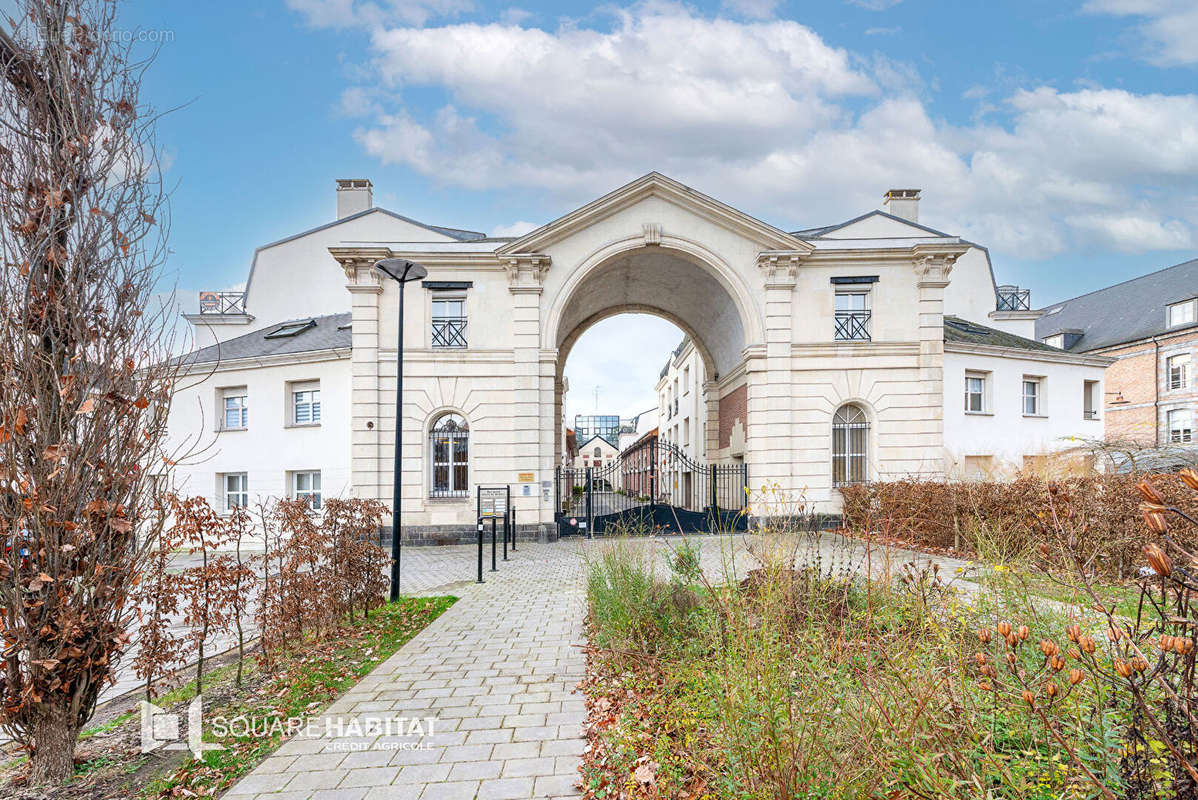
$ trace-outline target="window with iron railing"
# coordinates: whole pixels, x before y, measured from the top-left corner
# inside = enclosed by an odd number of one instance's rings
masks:
[[[869,292],[844,292],[838,291],[835,295],[835,331],[834,338],[839,341],[867,341],[871,339],[870,325],[871,321],[870,298]]]
[[[201,314],[246,314],[245,292],[232,292],[200,291],[199,296],[199,310]]]
[[[997,287],[997,298],[996,311],[1025,311],[1030,310],[1030,289],[1022,289],[1016,286],[1006,285]]]
[[[465,313],[465,298],[437,298],[432,301],[432,348],[454,348],[459,349],[467,347],[467,321]]]

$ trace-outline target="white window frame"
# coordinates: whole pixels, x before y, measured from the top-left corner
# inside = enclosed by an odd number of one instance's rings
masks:
[[[428,468],[429,494],[431,498],[468,498],[470,493],[470,426],[464,415],[454,412],[447,412],[438,416],[429,429],[428,450]],[[448,439],[446,446],[447,461],[438,461],[436,455],[437,441],[437,430],[449,416],[462,421],[462,425],[453,433],[443,433],[442,437]],[[465,461],[458,461],[455,457],[455,446],[460,438],[465,440]],[[436,482],[436,474],[438,466],[446,468],[447,484],[439,489]],[[464,486],[457,485],[457,474],[459,465],[465,468]]]
[[[1194,441],[1193,432],[1193,410],[1189,408],[1179,408],[1166,411],[1166,432],[1169,443],[1174,444],[1190,443]]]
[[[1042,417],[1044,406],[1044,380],[1042,376],[1023,375],[1021,382],[1021,414],[1026,417]],[[1029,400],[1032,400],[1032,407],[1029,411]],[[1028,388],[1033,386],[1033,390],[1030,394]]]
[[[1049,336],[1043,339],[1043,343],[1053,348],[1063,349],[1064,339],[1064,334],[1054,334],[1056,335]]]
[[[248,391],[246,387],[233,387],[220,390],[220,430],[248,430]],[[238,415],[240,424],[229,425],[230,412],[236,413],[240,411]],[[230,407],[230,402],[236,400],[241,402]]]
[[[290,422],[292,426],[298,427],[319,426],[322,421],[321,392],[319,381],[298,381],[289,384],[288,391]],[[301,419],[301,408],[305,409],[306,419]]]
[[[1098,420],[1102,404],[1101,383],[1097,380],[1083,379],[1083,418],[1087,420]]]
[[[1173,391],[1189,389],[1190,384],[1190,378],[1191,356],[1189,352],[1174,354],[1166,358],[1166,391]]]
[[[221,505],[225,513],[232,513],[235,507],[248,507],[248,473],[240,472],[238,473],[221,473],[220,478],[222,500]],[[230,484],[231,479],[236,481],[238,485],[235,489]],[[235,504],[231,501],[236,497],[240,502]]]
[[[964,391],[964,414],[989,414],[990,408],[988,387],[990,377],[989,373],[968,370],[965,374]],[[979,409],[971,408],[970,399],[975,395],[979,397]],[[971,391],[971,380],[980,381],[980,391]]]
[[[859,405],[851,403],[840,407],[834,413],[832,422],[831,475],[834,487],[869,482],[869,456],[870,422],[867,414]],[[843,480],[837,480],[837,463],[841,462],[841,476]],[[854,449],[854,438],[858,439],[861,447],[860,451]],[[837,452],[838,439],[843,442],[843,452]],[[854,431],[863,431],[859,437],[852,436]]]
[[[437,291],[430,293],[429,320],[430,349],[438,349],[459,350],[468,348],[468,326],[467,297],[465,291],[453,290],[451,291]],[[454,335],[460,335],[461,344],[451,344],[437,343],[435,333],[437,322],[446,323],[450,321],[456,321],[462,323],[462,330]],[[456,316],[443,313],[437,314],[438,303],[460,303],[460,313]]]
[[[838,288],[834,290],[834,341],[872,341],[872,288],[865,288],[859,285],[854,285],[853,288]],[[863,326],[865,333],[865,337],[836,337],[836,327],[835,319],[842,315],[865,315]],[[844,309],[839,308],[841,297],[849,298],[854,297],[861,297],[861,308],[851,307]]]
[[[291,495],[293,499],[307,499],[313,511],[322,511],[323,503],[321,470],[301,470],[292,472],[290,482]],[[307,486],[300,486],[306,482]]]
[[[1198,321],[1198,298],[1191,298],[1167,306],[1167,327],[1171,328],[1192,324]]]

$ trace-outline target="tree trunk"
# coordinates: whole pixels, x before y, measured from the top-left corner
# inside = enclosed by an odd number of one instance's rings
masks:
[[[74,752],[79,728],[68,711],[60,706],[47,706],[47,712],[33,726],[33,749],[30,759],[30,781],[31,785],[63,784],[74,775]]]

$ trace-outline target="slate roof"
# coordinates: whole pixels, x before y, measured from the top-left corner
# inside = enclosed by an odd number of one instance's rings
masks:
[[[945,315],[944,320],[944,342],[952,343],[976,344],[1054,353],[1060,353],[1059,349],[1040,342],[952,316]]]
[[[1138,340],[1167,332],[1166,305],[1198,295],[1198,258],[1046,307],[1036,323],[1036,336],[1041,339],[1066,330],[1077,330],[1083,334],[1068,350],[1072,352],[1084,352]]]
[[[285,321],[208,347],[202,348],[179,358],[178,362],[184,366],[249,358],[337,349],[349,349],[351,345],[351,313],[346,313]],[[310,321],[315,321],[314,326],[295,335],[268,339],[269,334],[285,325]]]

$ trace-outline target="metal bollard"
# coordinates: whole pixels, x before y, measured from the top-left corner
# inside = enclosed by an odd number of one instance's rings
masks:
[[[478,544],[477,559],[477,583],[483,583],[483,523],[481,519],[477,523]]]
[[[496,556],[497,552],[496,525],[496,521],[494,517],[491,518],[491,572],[497,571],[497,565]]]
[[[505,513],[505,520],[503,534],[503,561],[508,562],[509,532],[508,518]]]

